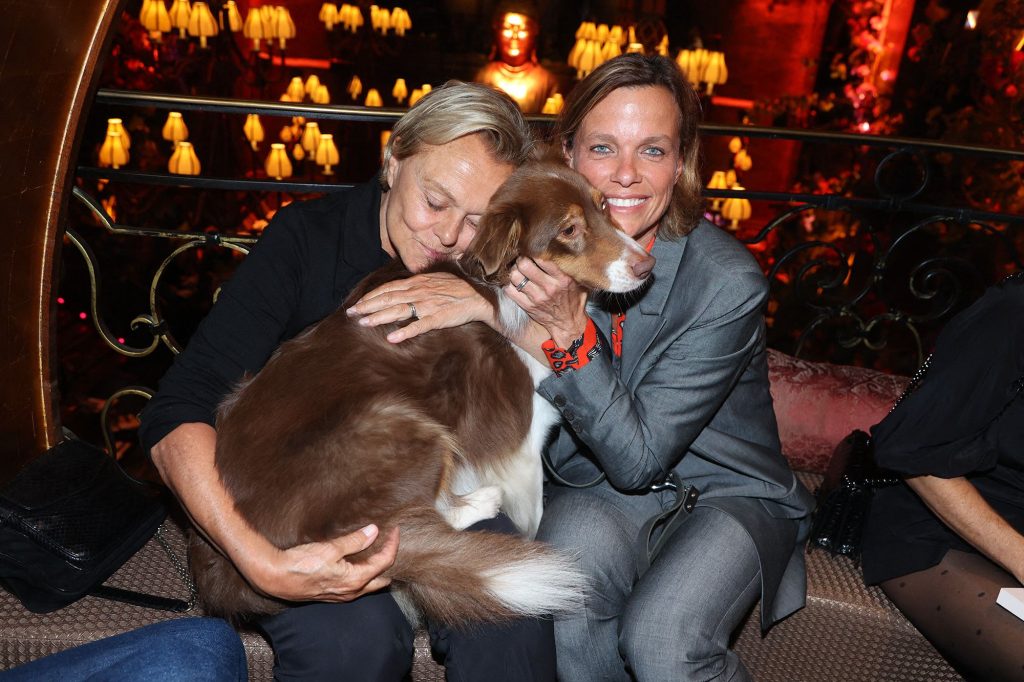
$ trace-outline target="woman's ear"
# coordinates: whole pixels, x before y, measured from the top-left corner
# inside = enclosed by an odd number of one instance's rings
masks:
[[[509,265],[519,254],[519,243],[521,232],[521,220],[515,207],[509,205],[490,207],[482,217],[475,236],[466,251],[460,259],[460,264],[466,273],[486,282],[503,286],[509,282]]]

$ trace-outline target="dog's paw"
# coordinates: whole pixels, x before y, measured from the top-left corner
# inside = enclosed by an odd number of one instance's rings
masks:
[[[496,486],[484,486],[459,498],[459,504],[450,511],[449,521],[454,528],[461,530],[481,520],[493,518],[497,515],[501,507],[502,497],[501,489]]]

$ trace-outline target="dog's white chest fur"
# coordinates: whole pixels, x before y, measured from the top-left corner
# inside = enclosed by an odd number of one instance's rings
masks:
[[[438,499],[438,509],[453,527],[463,529],[482,519],[495,517],[500,510],[504,512],[524,535],[532,539],[536,535],[543,509],[542,493],[543,475],[541,452],[551,430],[560,420],[559,411],[535,391],[532,395],[532,417],[530,429],[524,441],[511,456],[498,463],[482,468],[461,466],[456,473],[451,487],[456,499]],[[516,352],[530,373],[535,388],[552,373],[550,368],[516,346]],[[499,294],[501,313],[507,328],[515,328],[523,323],[525,313],[505,297]]]

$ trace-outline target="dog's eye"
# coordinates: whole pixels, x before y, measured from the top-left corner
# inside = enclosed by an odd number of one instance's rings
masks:
[[[560,233],[563,238],[572,238],[576,233],[577,229],[575,224],[563,228]]]

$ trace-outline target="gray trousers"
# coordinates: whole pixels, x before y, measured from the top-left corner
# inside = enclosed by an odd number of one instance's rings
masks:
[[[637,679],[643,682],[691,680],[745,681],[751,678],[736,654],[728,648],[729,637],[759,598],[761,586],[759,560],[754,543],[745,529],[730,515],[709,506],[698,506],[671,538],[646,574],[637,581],[638,535],[645,520],[670,507],[676,496],[671,491],[641,495],[624,495],[605,485],[580,490],[551,486],[538,538],[578,554],[580,564],[593,583],[582,612],[555,619],[555,638],[559,679],[565,682]]]

